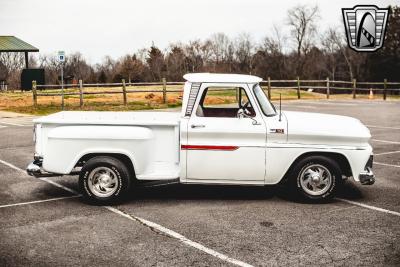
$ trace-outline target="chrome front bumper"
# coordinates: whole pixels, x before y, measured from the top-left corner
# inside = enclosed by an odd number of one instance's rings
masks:
[[[371,185],[375,183],[375,177],[371,167],[367,167],[365,172],[361,173],[359,176],[360,183],[363,185]]]

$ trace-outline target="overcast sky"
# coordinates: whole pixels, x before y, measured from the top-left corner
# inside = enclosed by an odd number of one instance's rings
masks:
[[[368,0],[357,1],[351,0],[300,1],[278,0],[271,1],[263,0],[146,0],[139,1],[128,0],[0,0],[0,35],[14,35],[39,48],[41,53],[55,53],[59,50],[63,50],[67,53],[79,51],[92,63],[100,62],[107,55],[117,58],[127,53],[133,53],[139,49],[150,46],[152,42],[161,49],[165,49],[170,42],[185,42],[195,39],[204,39],[217,32],[222,32],[233,38],[243,32],[249,33],[255,41],[259,41],[270,32],[274,24],[281,28],[285,27],[286,12],[289,8],[301,4],[318,4],[320,11],[320,33],[329,26],[343,27],[341,13],[341,7],[352,7],[357,4],[373,4],[382,7],[400,2],[391,0],[372,1]]]

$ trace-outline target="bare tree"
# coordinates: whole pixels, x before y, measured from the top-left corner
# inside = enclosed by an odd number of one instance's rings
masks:
[[[86,61],[86,60],[81,53],[77,52],[72,54],[66,55],[66,61],[64,64],[64,68],[66,75],[72,76],[75,79],[81,79],[85,81],[88,81],[91,75],[92,69],[93,69]]]
[[[258,48],[258,52],[256,54],[253,58],[254,65],[257,69],[256,73],[260,73],[263,77],[271,76],[279,78],[284,78],[289,74],[286,65],[287,58],[284,53],[284,45],[286,42],[286,37],[282,35],[280,31],[275,24],[272,29],[272,34],[265,37],[262,41]]]
[[[212,54],[211,55],[213,63],[213,70],[214,72],[219,71],[225,71],[224,68],[226,64],[227,66],[228,59],[231,58],[232,52],[231,54],[232,48],[232,43],[228,36],[226,34],[222,33],[216,33],[211,36],[208,42],[210,45],[211,50]]]
[[[353,67],[353,63],[356,61],[360,61],[362,57],[361,55],[357,55],[357,54],[347,47],[345,36],[343,32],[341,32],[334,30],[330,30],[329,33],[327,42],[331,43],[330,45],[334,48],[339,50],[343,57],[348,70],[348,74],[351,81],[355,77]],[[325,41],[325,48],[327,44]]]
[[[253,57],[252,56],[254,53],[254,43],[251,39],[250,35],[246,33],[242,33],[236,38],[234,46],[234,52],[235,58],[238,64],[239,71],[242,72],[251,74],[252,68],[252,61]]]
[[[119,67],[118,71],[121,75],[123,78],[127,79],[129,83],[133,81],[136,82],[144,81],[145,71],[146,69],[143,62],[139,60],[136,54],[132,54],[134,55],[127,55],[120,59]]]
[[[325,56],[325,68],[328,73],[329,73],[329,77],[334,80],[338,63],[340,59],[337,54],[341,53],[342,45],[339,40],[340,40],[340,33],[334,28],[329,28],[321,37],[321,42]]]
[[[186,58],[187,70],[193,72],[199,71],[202,69],[203,65],[204,58],[202,56],[202,44],[200,40],[193,40],[195,41],[190,41],[189,44],[184,47],[184,51],[186,55]]]
[[[288,10],[287,16],[288,22],[291,32],[291,36],[295,43],[297,55],[296,74],[300,75],[302,71],[302,67],[305,63],[306,57],[303,56],[312,48],[316,30],[316,22],[319,17],[319,10],[317,5],[312,7],[304,5],[298,5],[293,8]]]
[[[102,62],[102,63],[97,65],[96,68],[99,73],[103,73],[105,74],[103,78],[101,79],[106,78],[106,82],[111,82],[113,79],[116,73],[116,70],[117,62],[114,60],[109,56],[105,56]]]

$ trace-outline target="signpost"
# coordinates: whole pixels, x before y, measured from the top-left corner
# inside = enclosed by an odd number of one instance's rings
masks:
[[[64,110],[64,84],[63,69],[63,65],[65,61],[65,52],[63,51],[58,51],[57,57],[59,64],[60,62],[61,70],[61,81],[62,97],[62,110]]]

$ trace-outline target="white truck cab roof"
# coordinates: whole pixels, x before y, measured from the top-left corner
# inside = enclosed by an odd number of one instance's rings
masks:
[[[263,79],[259,77],[251,75],[235,74],[228,74],[208,73],[191,73],[183,76],[183,78],[189,82],[200,83],[258,83],[262,81]]]

